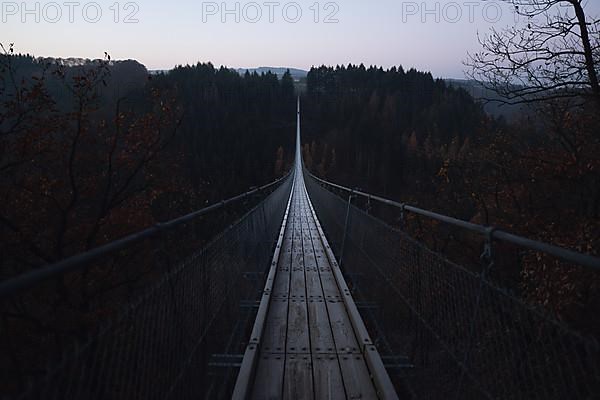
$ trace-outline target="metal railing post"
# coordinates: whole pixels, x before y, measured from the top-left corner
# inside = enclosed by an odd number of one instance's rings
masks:
[[[404,229],[406,225],[405,222],[405,205],[403,202],[400,206],[400,214],[399,221],[401,230],[402,229]]]
[[[339,258],[339,262],[338,263],[341,270],[342,267],[343,259],[347,237],[348,229],[349,225],[350,211],[352,199],[355,197],[354,194],[354,190],[352,190],[348,198],[346,214],[345,219],[343,236],[341,246]]]
[[[482,298],[487,275],[494,265],[493,238],[493,234],[496,229],[493,227],[486,227],[484,249],[480,257],[483,265],[483,269],[480,278],[479,287],[469,329],[469,336],[466,347],[462,365],[462,371],[458,382],[455,399],[461,399],[460,394],[470,359],[471,354],[475,337],[476,324],[481,306]]]

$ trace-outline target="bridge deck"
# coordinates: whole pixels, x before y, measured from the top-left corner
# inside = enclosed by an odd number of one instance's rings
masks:
[[[302,179],[297,179],[295,184],[268,313],[266,318],[251,399],[276,398],[321,398],[342,399],[349,398],[376,399],[377,395],[342,297],[325,250],[325,244],[319,233],[310,208]]]
[[[368,334],[315,213],[306,190],[301,166],[300,149],[300,114],[298,110],[297,146],[294,181],[277,246],[249,344],[246,350],[234,392],[233,399],[396,399],[396,394],[379,355]]]

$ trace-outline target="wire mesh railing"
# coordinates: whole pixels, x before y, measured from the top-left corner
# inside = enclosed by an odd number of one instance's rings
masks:
[[[533,306],[493,283],[487,276],[494,269],[489,246],[484,253],[484,267],[479,271],[473,271],[448,260],[401,231],[372,216],[352,204],[352,190],[349,198],[343,198],[330,191],[337,188],[306,173],[306,184],[313,204],[358,303],[363,305],[361,312],[383,358],[388,361],[390,375],[394,378],[398,391],[415,398],[440,399],[585,399],[600,398],[600,348],[596,340],[579,335],[539,308]],[[480,226],[489,239],[490,230]]]
[[[26,399],[151,399],[226,398],[230,396],[237,372],[235,356],[241,354],[254,318],[255,308],[251,306],[260,296],[264,274],[267,270],[291,188],[291,175],[268,188],[269,195],[255,207],[208,244],[196,240],[204,222],[197,214],[173,224],[169,223],[153,228],[158,230],[105,253],[71,264],[60,264],[57,273],[39,277],[34,273],[24,281],[3,282],[5,293],[0,302],[0,397]]]

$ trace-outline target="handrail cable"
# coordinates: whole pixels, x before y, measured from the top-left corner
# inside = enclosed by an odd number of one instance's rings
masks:
[[[367,193],[327,181],[316,176],[307,170],[307,174],[320,183],[349,193],[353,195],[359,196],[385,204],[409,212],[436,220],[454,226],[480,234],[490,239],[494,239],[551,255],[595,270],[600,271],[600,258],[595,256],[570,250],[554,245],[520,236],[488,226],[480,225],[413,206],[403,203]]]
[[[57,262],[20,275],[16,277],[0,282],[0,299],[4,299],[49,279],[62,275],[68,272],[89,266],[91,262],[107,256],[141,241],[171,230],[191,221],[236,202],[275,186],[288,178],[290,171],[286,175],[268,184],[253,189],[229,199],[223,200],[201,209],[167,222],[157,223],[150,227],[116,240],[83,253],[78,254]]]

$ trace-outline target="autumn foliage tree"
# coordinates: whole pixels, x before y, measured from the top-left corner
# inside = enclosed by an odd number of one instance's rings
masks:
[[[600,243],[600,166],[597,154],[600,150],[600,139],[598,135],[600,102],[600,20],[586,11],[586,2],[579,0],[510,0],[521,21],[514,26],[501,30],[493,29],[481,39],[482,49],[466,60],[470,76],[501,95],[500,102],[529,104],[532,111],[527,121],[525,117],[482,147],[478,154],[486,155],[484,160],[476,156],[477,161],[500,178],[499,182],[488,182],[487,187],[495,186],[495,193],[481,196],[493,205],[494,219],[526,235],[586,253],[597,254]],[[527,254],[522,257],[520,283],[526,297],[553,310],[559,317],[600,336],[600,327],[590,321],[600,306],[598,277],[579,267],[569,265],[540,254]]]
[[[15,54],[11,44],[0,56],[0,224],[0,281],[35,270],[147,227],[156,222],[155,204],[165,192],[173,190],[189,194],[189,182],[173,179],[168,175],[182,163],[180,152],[174,145],[182,114],[170,94],[154,89],[118,90],[110,79],[118,63],[106,58],[75,67]],[[153,253],[139,247],[76,273],[63,275],[31,291],[4,302],[0,306],[1,340],[0,375],[7,378],[0,381],[0,386],[25,384],[18,380],[41,369],[36,364],[43,361],[49,351],[61,349],[60,343],[74,337],[81,338],[94,329],[115,304],[126,302],[134,290],[148,280],[144,278],[157,272],[150,261]],[[40,346],[49,341],[55,346]]]
[[[11,255],[3,264],[2,275],[7,276],[84,251],[152,223],[149,205],[157,191],[155,167],[159,156],[171,143],[177,131],[180,115],[170,100],[157,91],[151,91],[146,112],[137,112],[129,105],[126,97],[118,98],[112,115],[107,119],[99,112],[103,101],[98,92],[110,79],[110,63],[108,59],[75,72],[60,65],[44,65],[37,76],[17,81],[11,53],[2,56],[2,125],[1,148],[2,154],[1,175],[3,200],[0,212],[4,252]],[[46,86],[50,80],[69,96],[69,102],[58,102]]]

